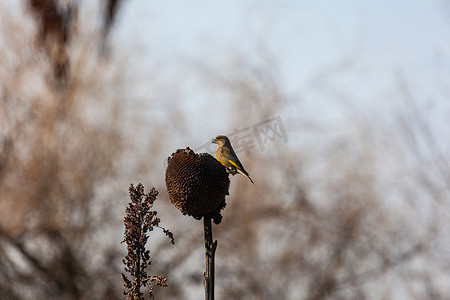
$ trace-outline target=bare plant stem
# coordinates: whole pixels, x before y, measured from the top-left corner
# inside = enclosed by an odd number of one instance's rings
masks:
[[[141,279],[141,248],[137,246],[136,251],[135,271],[134,282],[135,280],[134,291],[134,295],[140,295]],[[142,218],[143,217],[139,216],[139,224],[137,236],[142,237],[141,227],[142,222]],[[141,297],[139,296],[134,296],[137,297]]]
[[[204,216],[204,230],[205,252],[206,270],[203,276],[203,282],[205,290],[205,300],[214,300],[214,263],[215,253],[217,245],[217,241],[213,242],[212,231],[212,224],[210,216]]]

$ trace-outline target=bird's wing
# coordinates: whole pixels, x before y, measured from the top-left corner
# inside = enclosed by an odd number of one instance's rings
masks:
[[[241,168],[237,165],[239,164],[236,164],[233,160],[226,158],[228,162],[237,168],[239,169]]]
[[[221,152],[222,152],[222,157],[230,164],[235,167],[237,172],[245,176],[246,177],[254,184],[253,180],[250,177],[248,173],[244,168],[239,160],[237,156],[232,148],[231,149],[223,148]]]
[[[232,165],[239,169],[244,169],[236,154],[235,154],[233,149],[231,149],[223,148],[222,154],[225,159]]]

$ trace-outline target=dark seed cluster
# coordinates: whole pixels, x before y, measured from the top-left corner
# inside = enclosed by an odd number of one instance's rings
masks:
[[[156,228],[160,228],[174,245],[173,233],[159,225],[161,220],[157,217],[157,211],[151,209],[158,194],[157,190],[153,188],[146,195],[144,192],[144,186],[140,183],[135,187],[132,183],[129,189],[130,201],[126,210],[126,214],[124,218],[125,232],[123,242],[127,243],[127,254],[123,260],[124,268],[129,277],[123,273],[121,275],[124,282],[125,289],[123,293],[127,295],[127,299],[138,300],[144,299],[143,294],[139,288],[147,286],[149,290],[149,296],[153,295],[153,290],[152,283],[161,286],[167,286],[167,278],[159,275],[148,276],[147,270],[151,263],[150,258],[150,250],[146,249],[146,244],[149,237],[148,233]]]
[[[166,187],[171,201],[183,214],[187,214],[197,219],[201,219],[204,216],[212,216],[216,224],[220,223],[221,219],[220,210],[225,207],[225,196],[228,195],[229,183],[230,183],[227,172],[220,162],[210,155],[206,153],[197,154],[192,150],[187,147],[186,149],[179,149],[168,158],[168,164],[166,172]]]

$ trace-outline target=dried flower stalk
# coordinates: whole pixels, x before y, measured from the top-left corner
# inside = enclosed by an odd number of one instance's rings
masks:
[[[124,270],[131,276],[130,280],[126,275],[121,273],[125,288],[123,294],[127,295],[127,299],[144,299],[141,291],[141,287],[148,287],[150,297],[153,297],[153,289],[151,285],[152,281],[156,286],[167,286],[167,278],[159,275],[148,276],[147,271],[147,267],[151,264],[150,257],[150,251],[145,248],[148,238],[147,233],[156,227],[161,229],[169,239],[172,244],[174,244],[173,234],[168,230],[159,226],[160,220],[157,216],[157,211],[151,211],[152,207],[158,193],[156,189],[152,188],[149,193],[145,194],[143,185],[139,183],[135,188],[131,183],[129,191],[131,201],[126,209],[126,215],[124,219],[125,231],[123,242],[127,243],[127,254],[123,260],[125,266]]]

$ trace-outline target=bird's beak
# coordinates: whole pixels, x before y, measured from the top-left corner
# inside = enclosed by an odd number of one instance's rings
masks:
[[[217,139],[213,139],[212,138],[211,143],[213,143],[217,144]]]

